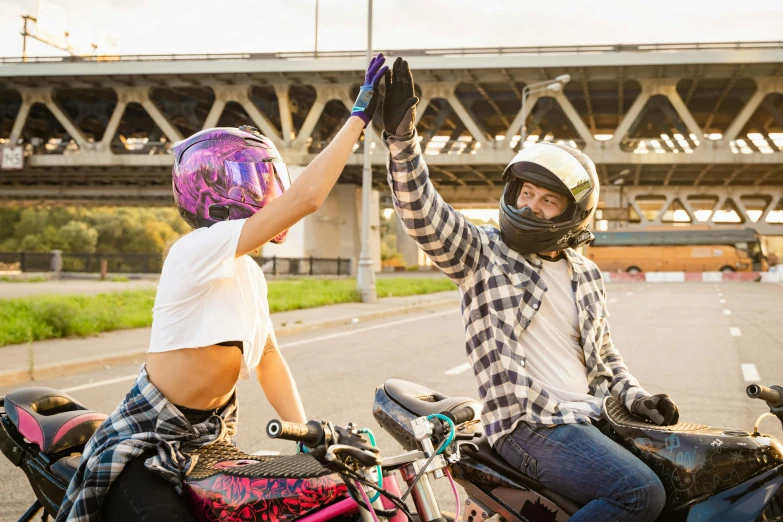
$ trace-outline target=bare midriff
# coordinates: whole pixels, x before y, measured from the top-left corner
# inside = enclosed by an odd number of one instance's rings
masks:
[[[220,407],[230,399],[237,382],[241,366],[242,354],[237,347],[211,345],[204,347],[152,353],[147,354],[146,368],[150,381],[173,404],[199,410],[208,410]]]

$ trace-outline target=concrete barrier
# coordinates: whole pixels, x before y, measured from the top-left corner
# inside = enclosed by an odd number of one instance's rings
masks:
[[[605,282],[636,282],[659,283],[705,282],[710,283],[738,281],[743,282],[783,283],[783,272],[654,272],[638,273],[616,272],[603,272],[602,275]]]

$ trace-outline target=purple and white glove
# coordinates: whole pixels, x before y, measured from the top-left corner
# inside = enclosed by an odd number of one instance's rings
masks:
[[[380,53],[371,60],[366,72],[364,84],[361,87],[353,108],[351,114],[353,116],[357,116],[363,120],[366,127],[372,119],[378,105],[378,102],[381,96],[379,89],[380,80],[387,74],[388,67],[384,65],[385,61],[385,57]]]

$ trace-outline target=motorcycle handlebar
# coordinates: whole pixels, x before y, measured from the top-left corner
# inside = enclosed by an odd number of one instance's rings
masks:
[[[783,406],[783,389],[779,386],[774,386],[770,388],[760,385],[752,384],[747,387],[746,392],[749,397],[766,401],[770,407],[775,408]]]
[[[314,447],[320,444],[324,438],[324,431],[319,422],[311,421],[306,424],[280,421],[276,419],[269,422],[266,429],[267,435],[271,438],[277,438],[294,441],[301,442],[309,447]]]
[[[468,406],[464,406],[453,411],[447,412],[443,412],[442,414],[450,419],[457,425],[473,420],[475,413],[472,407]]]

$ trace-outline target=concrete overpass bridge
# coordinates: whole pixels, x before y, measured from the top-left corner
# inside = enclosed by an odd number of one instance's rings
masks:
[[[603,185],[602,218],[612,225],[646,226],[669,221],[703,222],[716,227],[722,216],[754,226],[764,234],[779,235],[783,225],[776,223],[783,203],[783,42],[743,43],[677,44],[536,48],[414,50],[385,52],[389,57],[406,56],[415,72],[420,102],[417,125],[436,186],[452,205],[464,207],[495,207],[499,194],[501,169],[521,146],[538,141],[563,141],[588,153],[596,162]],[[364,64],[364,52],[348,52],[170,56],[139,56],[0,59],[0,141],[24,146],[25,169],[0,173],[0,201],[16,203],[47,201],[98,204],[170,204],[171,143],[205,127],[253,124],[274,140],[290,165],[306,165],[329,141],[349,114]],[[343,216],[361,178],[362,148],[358,147],[342,177],[343,202],[319,222],[359,225]],[[522,87],[567,73],[572,78],[562,91],[531,94],[522,110]],[[374,183],[380,194],[380,204],[387,202],[383,153],[379,144],[373,151]],[[527,141],[520,143],[521,122],[526,121]],[[377,142],[379,120],[371,137]]]

